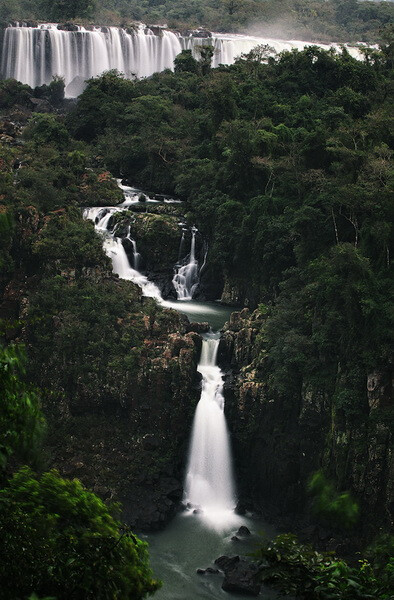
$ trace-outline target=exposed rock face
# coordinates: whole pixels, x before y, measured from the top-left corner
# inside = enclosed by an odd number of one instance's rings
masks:
[[[369,410],[364,420],[352,422],[344,419],[339,411],[334,410],[334,391],[340,383],[340,373],[329,382],[318,384],[314,381],[289,382],[289,393],[279,393],[271,388],[269,358],[264,348],[264,316],[257,311],[245,310],[231,314],[230,322],[226,324],[220,348],[220,361],[222,366],[228,369],[225,387],[227,417],[232,434],[241,498],[252,498],[255,507],[266,513],[282,518],[287,515],[282,525],[292,528],[295,516],[301,516],[307,507],[306,484],[311,473],[323,467],[337,483],[339,489],[349,489],[360,503],[364,516],[361,520],[364,524],[363,535],[369,536],[381,525],[392,525],[394,505],[394,469],[392,448],[393,433],[390,429],[388,415],[392,407],[392,373],[389,367],[378,369],[365,378],[365,397]],[[374,513],[374,522],[369,516]]]
[[[231,305],[239,306],[256,307],[258,303],[260,294],[258,289],[256,289],[252,282],[238,279],[225,275],[221,298],[221,302]]]
[[[199,334],[188,330],[188,318],[175,311],[161,308],[151,299],[142,297],[139,287],[112,274],[110,264],[104,254],[98,255],[97,266],[66,266],[67,259],[36,253],[30,269],[25,268],[30,263],[24,258],[25,270],[17,272],[5,286],[0,305],[0,314],[14,321],[22,320],[23,324],[7,332],[12,340],[25,342],[29,352],[29,376],[44,391],[42,395],[44,412],[48,420],[47,467],[56,467],[64,475],[78,478],[105,499],[123,503],[125,520],[137,530],[156,529],[163,526],[174,513],[182,496],[182,476],[193,414],[200,395],[197,367],[202,342]],[[40,216],[35,207],[26,207],[19,215],[17,223],[21,231],[14,252],[21,256],[40,245],[49,222],[62,212],[52,213],[50,218]],[[92,302],[91,310],[84,310],[82,302]],[[82,223],[81,227],[90,232],[90,223]],[[96,240],[100,250],[102,241]],[[60,286],[57,292],[52,285]]]

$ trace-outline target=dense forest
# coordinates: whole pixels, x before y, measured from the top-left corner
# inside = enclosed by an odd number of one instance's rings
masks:
[[[380,2],[349,0],[260,0],[90,0],[3,0],[0,9],[0,21],[23,20],[61,21],[76,19],[103,25],[126,25],[135,20],[155,24],[166,24],[171,28],[183,30],[201,26],[223,32],[248,32],[259,35],[276,37],[326,41],[362,41],[372,43],[379,41],[381,29],[393,22],[394,8],[392,2]]]
[[[203,47],[197,59],[186,49],[175,60],[175,68],[137,82],[112,71],[91,80],[78,100],[65,100],[62,78],[35,89],[14,80],[0,81],[0,556],[0,586],[5,600],[51,598],[139,600],[161,587],[149,567],[147,547],[130,529],[161,528],[178,509],[190,426],[200,387],[196,369],[202,338],[184,316],[142,296],[139,287],[114,275],[92,223],[81,219],[84,206],[117,206],[123,197],[113,177],[144,189],[182,199],[182,208],[163,207],[144,222],[154,260],[178,248],[179,232],[170,228],[182,217],[198,228],[208,250],[199,288],[200,299],[220,299],[235,309],[221,336],[220,361],[226,371],[226,412],[232,436],[240,498],[247,508],[263,512],[284,530],[299,530],[319,551],[286,533],[256,550],[261,578],[284,593],[311,600],[393,599],[392,361],[393,141],[392,93],[394,44],[391,31],[380,32],[381,46],[363,49],[364,60],[312,46],[274,56],[271,48],[261,45],[232,65],[211,69],[212,47]],[[2,5],[2,19],[39,18],[68,19],[83,18],[115,23],[128,19],[165,20],[174,27],[204,25],[217,29],[240,30],[255,22],[277,22],[278,2],[149,2],[57,3],[10,1]],[[288,31],[339,38],[362,35],[368,40],[392,17],[387,3],[317,2],[288,2]],[[128,210],[118,222],[138,226],[138,217]]]

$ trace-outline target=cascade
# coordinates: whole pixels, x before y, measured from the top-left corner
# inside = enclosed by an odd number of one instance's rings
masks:
[[[249,52],[258,45],[265,44],[271,46],[278,53],[284,50],[301,49],[308,45],[318,45],[326,50],[333,46],[339,51],[339,44],[314,44],[310,42],[293,40],[288,41],[269,38],[232,34],[214,34],[208,38],[184,36],[162,28],[158,34],[142,25],[127,30],[114,27],[95,27],[91,31],[79,26],[77,31],[62,31],[54,24],[42,24],[37,27],[6,27],[4,35],[3,46],[1,50],[0,78],[14,78],[32,87],[49,84],[55,75],[64,77],[66,86],[66,97],[76,97],[83,91],[85,80],[95,77],[108,70],[115,69],[121,72],[128,78],[143,78],[165,69],[173,69],[173,60],[184,49],[191,49],[194,55],[198,58],[198,46],[210,44],[214,49],[212,64],[215,68],[220,64],[232,64],[241,54]],[[348,51],[358,59],[361,55],[357,47],[348,47]]]
[[[159,288],[145,276],[138,271],[136,267],[136,262],[138,262],[139,255],[135,244],[134,263],[134,268],[130,268],[130,263],[121,238],[115,236],[114,232],[107,229],[110,218],[114,213],[122,210],[122,207],[100,208],[93,208],[85,209],[83,215],[84,219],[89,219],[94,222],[96,230],[105,236],[104,239],[103,247],[108,257],[112,260],[113,272],[123,279],[130,280],[141,288],[143,296],[155,298],[159,303],[163,303]]]
[[[199,275],[198,262],[195,255],[196,237],[197,230],[194,226],[191,229],[191,246],[189,255],[185,259],[184,264],[176,264],[174,276],[172,280],[177,296],[177,300],[191,300],[198,284]],[[185,240],[182,235],[180,250],[181,252],[182,239]]]
[[[185,230],[183,227],[182,234],[179,248],[178,257],[178,263],[180,263],[184,254],[185,236]]]
[[[219,334],[208,334],[203,341],[200,362],[197,369],[202,376],[202,388],[200,400],[197,406],[193,424],[189,459],[185,484],[185,502],[201,509],[203,518],[207,518],[212,524],[220,527],[235,518],[234,509],[236,504],[229,436],[224,411],[223,382],[223,375],[217,364],[217,355],[220,339]]]
[[[216,362],[221,334],[210,333],[204,336],[198,370],[202,377],[202,386],[200,400],[196,409],[192,430],[189,459],[185,484],[185,502],[202,511],[202,519],[208,522],[210,527],[220,530],[234,524],[239,520],[233,511],[236,505],[229,434],[224,413],[223,374]],[[103,246],[106,253],[112,260],[113,272],[123,279],[129,280],[139,285],[144,296],[155,298],[161,305],[177,308],[175,304],[163,301],[159,288],[138,271],[140,260],[136,242],[132,239],[129,225],[126,238],[131,242],[133,249],[133,269],[131,266],[121,238],[116,236],[116,226],[111,232],[108,228],[111,216],[117,212],[124,210],[124,202],[116,207],[100,207],[84,209],[83,218],[93,220],[96,229],[104,238]],[[179,300],[191,299],[193,292],[198,281],[198,264],[195,256],[196,236],[197,230],[194,226],[191,230],[191,242],[190,253],[187,257],[187,263],[180,267],[174,277]],[[180,248],[181,252],[185,237],[183,231]]]
[[[140,264],[141,260],[141,255],[138,251],[137,248],[137,244],[135,240],[131,238],[130,231],[131,229],[129,224],[128,228],[128,232],[126,238],[127,239],[131,242],[133,251],[133,266],[136,271],[140,270],[139,269]]]

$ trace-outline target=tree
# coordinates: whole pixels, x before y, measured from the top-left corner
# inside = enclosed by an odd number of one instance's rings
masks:
[[[45,429],[45,421],[40,409],[40,401],[36,390],[20,378],[24,374],[25,354],[23,348],[19,346],[11,346],[4,348],[0,346],[0,395],[1,399],[0,408],[0,468],[4,469],[8,459],[12,454],[17,453],[23,456],[32,455],[38,446]]]
[[[96,6],[96,0],[42,0],[42,10],[54,20],[64,20],[80,18],[88,18],[92,16]]]
[[[27,467],[23,467],[12,478],[4,489],[0,490],[0,553],[2,557],[0,569],[0,583],[3,600],[22,599],[34,592],[39,595],[53,595],[59,600],[109,600],[139,600],[155,592],[161,584],[153,578],[148,561],[147,544],[142,542],[126,528],[121,529],[121,525],[104,503],[77,480],[65,480],[54,470],[38,477]]]
[[[184,50],[179,54],[178,54],[174,60],[174,67],[175,73],[187,72],[191,73],[195,73],[197,74],[199,70],[199,66],[197,61],[192,55],[192,50]]]

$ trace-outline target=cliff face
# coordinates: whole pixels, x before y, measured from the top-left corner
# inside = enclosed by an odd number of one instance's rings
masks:
[[[73,269],[64,269],[55,276],[61,288],[54,311],[48,298],[54,290],[46,284],[22,276],[8,284],[3,306],[12,305],[13,315],[25,324],[8,333],[13,340],[27,343],[29,358],[29,376],[42,390],[43,407],[48,423],[48,434],[44,459],[46,468],[58,468],[62,474],[78,478],[91,489],[107,500],[122,501],[125,519],[136,529],[154,529],[163,526],[175,511],[182,494],[182,475],[193,414],[199,396],[197,366],[201,345],[200,335],[187,331],[187,321],[175,311],[159,309],[151,299],[142,298],[139,288],[130,282],[121,281],[102,267],[87,269],[78,277]],[[73,298],[79,301],[96,289],[105,303],[120,297],[125,300],[124,306],[113,306],[112,322],[103,305],[101,318],[99,313],[88,315],[71,302]]]
[[[333,399],[333,393],[341,384],[341,372],[329,383],[319,385],[304,380],[295,388],[289,384],[292,394],[273,392],[269,363],[263,349],[264,318],[257,310],[252,313],[245,308],[241,313],[234,313],[226,326],[221,347],[221,361],[228,369],[226,388],[226,410],[232,432],[241,493],[244,499],[251,499],[255,507],[267,513],[285,518],[285,524],[291,527],[295,516],[302,516],[308,505],[306,483],[312,472],[323,467],[336,482],[339,489],[350,489],[361,506],[362,534],[368,537],[384,525],[393,523],[393,484],[394,478],[392,444],[393,440],[390,416],[393,407],[392,390],[392,372],[389,364],[365,376],[365,399],[370,408],[365,419],[344,420]],[[375,517],[371,523],[370,514]]]

